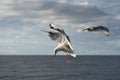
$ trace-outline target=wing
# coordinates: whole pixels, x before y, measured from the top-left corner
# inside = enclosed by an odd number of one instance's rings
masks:
[[[100,28],[102,30],[109,32],[109,29],[106,27],[102,26],[98,26],[98,28]]]
[[[76,55],[73,51],[73,49],[71,49],[70,45],[66,42],[63,44],[65,45],[57,46],[58,47],[54,49],[55,53],[56,56],[57,52],[62,51],[72,56],[72,57],[76,57]]]
[[[105,31],[109,32],[109,29],[105,27],[100,25],[101,26],[97,26],[92,29],[95,31]]]
[[[41,30],[42,31],[48,33],[48,35],[52,40],[58,42],[56,43],[61,43],[63,39],[60,33],[58,32],[53,31]]]
[[[68,46],[69,45],[72,50],[73,50],[73,49],[69,36],[66,35],[67,41]]]
[[[69,36],[66,37],[66,35],[64,41],[61,45],[62,46],[66,49],[69,50],[73,50],[70,40],[69,41],[67,37]]]
[[[95,31],[99,31],[105,33],[107,37],[108,35],[109,37],[109,29],[105,27],[100,25],[101,26],[97,26],[95,29]]]
[[[62,41],[62,35],[61,37],[60,33],[56,32],[49,32],[49,36],[52,40],[58,42],[56,43],[61,43]]]
[[[72,57],[76,57],[76,55],[73,51],[72,45],[71,45],[69,41],[66,41],[64,44],[63,48],[65,49],[67,53],[69,53]]]

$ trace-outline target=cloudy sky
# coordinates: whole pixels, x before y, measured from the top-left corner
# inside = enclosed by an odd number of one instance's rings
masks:
[[[44,33],[39,31],[42,29],[49,29],[49,23],[52,23],[63,27],[66,32],[70,37],[74,50],[77,55],[120,55],[120,4],[120,0],[0,0],[0,55],[15,55],[19,54],[20,55],[44,55],[48,54],[49,55],[53,55],[53,50],[56,46],[55,42],[54,42]],[[106,36],[102,33],[79,32],[80,29],[86,27],[93,26],[95,25],[103,25],[109,28],[110,30],[110,36],[108,37]],[[61,54],[65,54],[63,53],[58,53]]]

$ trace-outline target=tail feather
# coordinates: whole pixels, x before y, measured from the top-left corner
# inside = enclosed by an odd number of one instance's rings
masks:
[[[74,53],[70,53],[71,56],[75,58],[76,56],[76,54]]]

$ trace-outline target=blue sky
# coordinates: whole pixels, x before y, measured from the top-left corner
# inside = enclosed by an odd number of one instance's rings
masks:
[[[120,31],[120,4],[120,0],[69,0],[0,0],[0,55],[44,55],[48,54],[49,55],[54,55],[53,50],[56,46],[56,43],[51,40],[50,39],[45,33],[39,31],[42,29],[49,29],[49,25],[47,24],[51,23],[62,26],[70,37],[74,50],[77,55],[120,55],[120,35],[119,37]],[[80,29],[86,27],[93,26],[95,25],[103,25],[109,28],[110,30],[110,36],[108,37],[106,36],[102,33],[79,32]],[[61,54],[65,54],[63,53],[58,53]]]

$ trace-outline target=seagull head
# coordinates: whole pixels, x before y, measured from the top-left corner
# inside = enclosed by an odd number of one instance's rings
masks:
[[[104,33],[107,35],[105,36],[109,36],[110,32],[104,31]]]
[[[50,28],[55,30],[59,30],[58,31],[62,29],[56,25],[52,24],[49,24]]]

